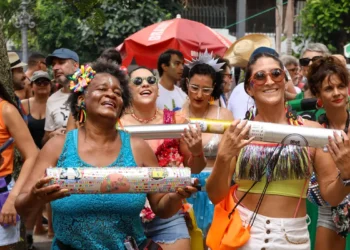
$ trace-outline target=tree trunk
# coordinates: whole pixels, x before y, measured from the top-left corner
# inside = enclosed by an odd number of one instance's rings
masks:
[[[276,16],[275,20],[276,24],[276,33],[275,48],[277,53],[280,53],[281,51],[281,40],[282,32],[283,14],[283,5],[282,0],[276,0],[276,9],[275,14]]]
[[[294,28],[294,0],[288,0],[288,2],[286,14],[284,30],[284,34],[286,34],[287,38],[287,53],[288,55],[292,55],[292,43]]]
[[[13,100],[14,100],[14,92],[13,88],[11,72],[10,65],[7,53],[6,42],[4,38],[3,29],[3,23],[1,18],[0,20],[0,80],[1,84],[3,84]]]

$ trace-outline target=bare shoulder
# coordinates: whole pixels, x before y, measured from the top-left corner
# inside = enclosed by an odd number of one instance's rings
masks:
[[[134,150],[142,150],[149,146],[142,138],[134,136],[131,136],[130,140],[131,146],[133,149]]]
[[[232,112],[226,108],[221,107],[220,110],[220,119],[223,120],[233,120],[234,118]]]
[[[6,102],[2,107],[2,111],[3,115],[12,115],[14,111],[15,112],[18,112],[17,108],[15,106],[8,102]]]
[[[63,135],[58,135],[53,137],[47,141],[41,151],[42,152],[44,152],[52,154],[58,157],[61,153],[66,139],[66,135],[61,134]]]
[[[180,111],[176,111],[175,114],[175,118],[176,124],[183,124],[188,123],[189,120],[188,119],[186,116],[185,112],[182,110],[178,110]]]
[[[318,122],[312,121],[305,119],[304,120],[304,126],[308,127],[319,128],[323,128]]]

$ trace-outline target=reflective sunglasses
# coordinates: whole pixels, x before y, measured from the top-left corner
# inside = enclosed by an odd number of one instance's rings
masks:
[[[254,84],[261,85],[265,84],[267,80],[267,76],[271,76],[269,77],[275,82],[279,82],[285,79],[285,73],[282,69],[278,68],[274,69],[269,72],[261,71],[256,72],[249,80],[249,82],[251,82]]]
[[[131,79],[131,82],[134,84],[138,86],[142,84],[144,80],[146,80],[148,84],[153,85],[157,83],[157,78],[154,76],[150,76],[146,77],[136,77]]]
[[[323,57],[321,56],[316,56],[310,59],[311,58],[303,58],[299,59],[299,62],[301,66],[308,66],[311,61],[314,62],[319,59]]]
[[[205,95],[211,95],[212,91],[213,93],[214,88],[206,88],[208,87],[202,88],[197,85],[192,84],[188,84],[188,87],[191,92],[196,94],[201,90],[203,91],[201,92]]]
[[[39,80],[32,82],[38,86],[46,86],[50,84],[52,82],[46,79],[41,79],[43,80]]]

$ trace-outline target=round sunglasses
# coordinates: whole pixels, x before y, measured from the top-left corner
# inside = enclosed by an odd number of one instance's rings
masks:
[[[267,80],[267,76],[271,76],[269,77],[275,82],[279,82],[285,79],[285,73],[282,69],[276,68],[277,69],[273,69],[269,72],[261,71],[256,72],[249,80],[249,82],[251,82],[254,84],[261,85],[265,84]]]
[[[46,86],[52,83],[51,82],[51,81],[44,79],[40,80],[39,80],[32,82],[36,85],[41,86]]]
[[[136,77],[131,79],[131,82],[134,84],[138,86],[142,84],[144,80],[146,80],[148,84],[153,85],[157,83],[157,78],[154,76],[150,76],[146,77]]]
[[[322,56],[316,56],[310,59],[311,58],[300,58],[299,61],[300,65],[306,67],[304,66],[308,66],[311,61],[314,62],[317,60],[322,58]]]

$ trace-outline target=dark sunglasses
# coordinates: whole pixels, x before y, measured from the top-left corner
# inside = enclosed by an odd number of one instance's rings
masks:
[[[308,66],[311,61],[314,62],[317,60],[322,58],[322,56],[316,56],[310,59],[311,58],[303,58],[299,59],[299,62],[301,66]]]
[[[157,83],[157,78],[154,76],[150,76],[146,77],[136,77],[131,79],[131,82],[134,84],[138,86],[142,84],[144,80],[146,80],[148,84],[153,85]]]
[[[265,84],[267,80],[267,76],[269,75],[272,80],[276,82],[278,82],[282,81],[285,77],[285,72],[281,69],[277,68],[270,71],[271,72],[260,71],[256,72],[249,80],[249,82],[253,82],[253,84],[261,85]]]
[[[46,86],[50,84],[51,82],[48,80],[44,79],[42,80],[34,81],[33,83],[39,86]]]

